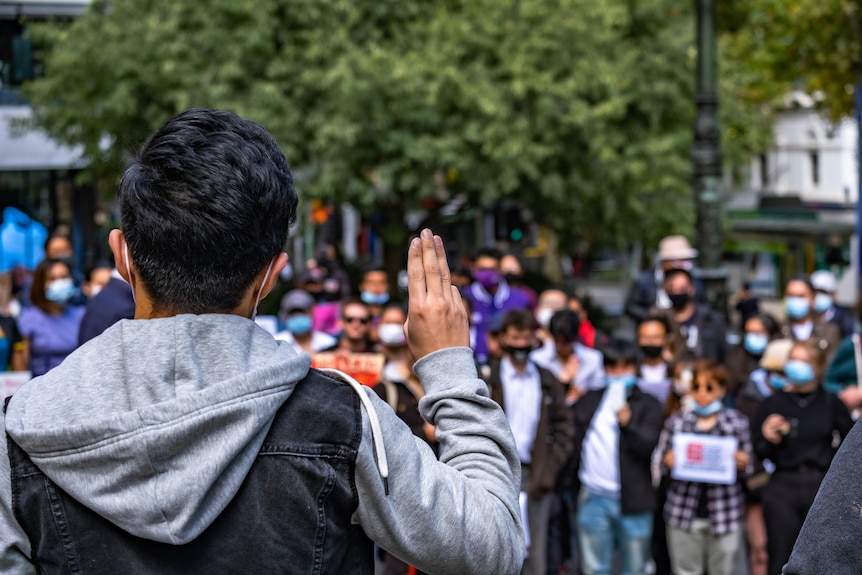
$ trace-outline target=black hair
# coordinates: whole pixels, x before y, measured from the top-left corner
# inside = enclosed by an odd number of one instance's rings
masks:
[[[791,282],[801,282],[805,284],[811,294],[814,294],[815,292],[814,288],[811,282],[809,277],[804,275],[798,275],[790,278],[785,284],[785,291],[787,287]]]
[[[639,350],[635,343],[628,340],[616,337],[612,337],[603,345],[601,350],[603,354],[603,363],[606,368],[615,366],[621,361],[629,365],[637,365],[639,357]]]
[[[72,241],[70,236],[66,233],[59,231],[55,230],[48,235],[44,243],[43,247],[46,252],[51,242],[56,239],[62,239],[66,241],[72,247]]]
[[[272,137],[262,126],[226,111],[192,109],[177,115],[161,127],[143,147],[121,177],[118,188],[122,227],[139,281],[143,282],[155,307],[190,313],[227,312],[236,308],[244,294],[261,272],[284,248],[290,227],[295,220],[298,198],[293,186],[293,175],[285,157]]]
[[[91,281],[93,272],[99,269],[114,269],[114,265],[110,262],[106,260],[100,259],[86,269],[84,276],[87,281]]]
[[[664,281],[667,282],[668,281],[677,275],[685,275],[689,283],[693,285],[693,277],[691,273],[687,270],[679,268],[676,268],[669,270],[664,273]]]
[[[388,278],[388,273],[387,269],[383,266],[377,265],[370,265],[363,268],[362,273],[363,279],[367,274],[376,272],[385,273]]]
[[[500,328],[500,333],[504,333],[511,327],[520,330],[532,330],[536,328],[536,321],[532,313],[528,309],[510,309],[503,315]]]
[[[665,334],[671,334],[671,324],[664,313],[650,312],[648,315],[637,323],[636,334],[639,330],[641,325],[654,322],[661,324],[665,330]]]
[[[346,308],[353,305],[360,306],[365,309],[369,317],[371,317],[371,310],[368,304],[363,301],[358,297],[354,296],[350,296],[343,299],[339,302],[339,317],[343,318]]]
[[[472,263],[482,257],[486,257],[494,259],[498,261],[498,262],[502,259],[503,253],[502,251],[494,247],[490,246],[485,246],[477,249],[474,253],[472,259]]]
[[[32,282],[30,288],[30,300],[32,305],[49,314],[53,304],[47,299],[46,288],[49,282],[48,277],[52,268],[56,265],[64,265],[71,277],[71,267],[67,261],[60,259],[56,259],[44,258],[36,267],[33,273]]]
[[[770,339],[772,339],[778,335],[779,331],[779,326],[777,320],[770,314],[763,312],[751,316],[746,319],[745,323],[752,319],[756,319],[760,320]]]
[[[549,333],[555,338],[561,338],[568,343],[573,343],[577,341],[579,337],[580,324],[581,324],[579,315],[574,311],[567,309],[563,309],[554,313],[549,321],[548,328]]]
[[[472,274],[469,268],[458,263],[451,271],[451,275],[458,275],[466,277],[472,282],[473,280]]]

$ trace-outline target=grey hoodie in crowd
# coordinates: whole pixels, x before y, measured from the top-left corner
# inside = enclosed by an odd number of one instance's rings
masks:
[[[310,357],[273,338],[248,319],[232,315],[207,314],[145,320],[123,320],[70,355],[59,367],[21,387],[9,404],[4,423],[6,431],[48,477],[71,496],[131,534],[158,542],[181,545],[195,539],[233,499],[256,457],[276,412],[310,368]],[[419,359],[414,368],[426,391],[419,410],[435,426],[440,448],[440,461],[369,388],[364,389],[380,422],[382,437],[372,438],[369,415],[363,408],[363,434],[356,462],[356,482],[359,504],[352,520],[382,547],[430,573],[519,573],[525,550],[518,504],[520,465],[506,418],[477,377],[470,348],[450,348]],[[0,575],[37,573],[29,558],[29,542],[12,514],[9,460],[4,436],[0,444]],[[382,440],[390,466],[389,495],[385,495],[373,442]]]

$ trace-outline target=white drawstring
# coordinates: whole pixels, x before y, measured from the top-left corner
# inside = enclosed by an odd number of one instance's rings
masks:
[[[389,495],[388,480],[389,472],[385,449],[382,438],[382,430],[377,415],[369,398],[364,389],[367,386],[364,386],[350,376],[336,369],[322,368],[317,368],[319,372],[329,376],[343,381],[349,384],[359,396],[363,406],[368,414],[372,432],[372,439],[376,453],[378,469],[384,484],[384,491],[385,495]]]

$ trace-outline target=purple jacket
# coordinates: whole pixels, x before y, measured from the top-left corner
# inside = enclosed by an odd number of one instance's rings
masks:
[[[486,335],[488,325],[493,317],[512,309],[529,309],[529,301],[523,292],[511,289],[505,281],[501,281],[495,294],[491,296],[479,282],[473,282],[470,287],[465,290],[464,297],[468,300],[472,313],[471,322],[475,329],[475,340],[474,353],[479,364],[488,362]]]

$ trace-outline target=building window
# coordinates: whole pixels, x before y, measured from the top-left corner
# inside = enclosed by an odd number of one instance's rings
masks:
[[[817,151],[810,151],[809,155],[811,170],[811,176],[812,184],[816,186],[819,185],[820,180],[819,159],[819,155]]]
[[[768,155],[764,154],[759,154],[759,161],[760,183],[761,188],[767,188],[769,184]]]

